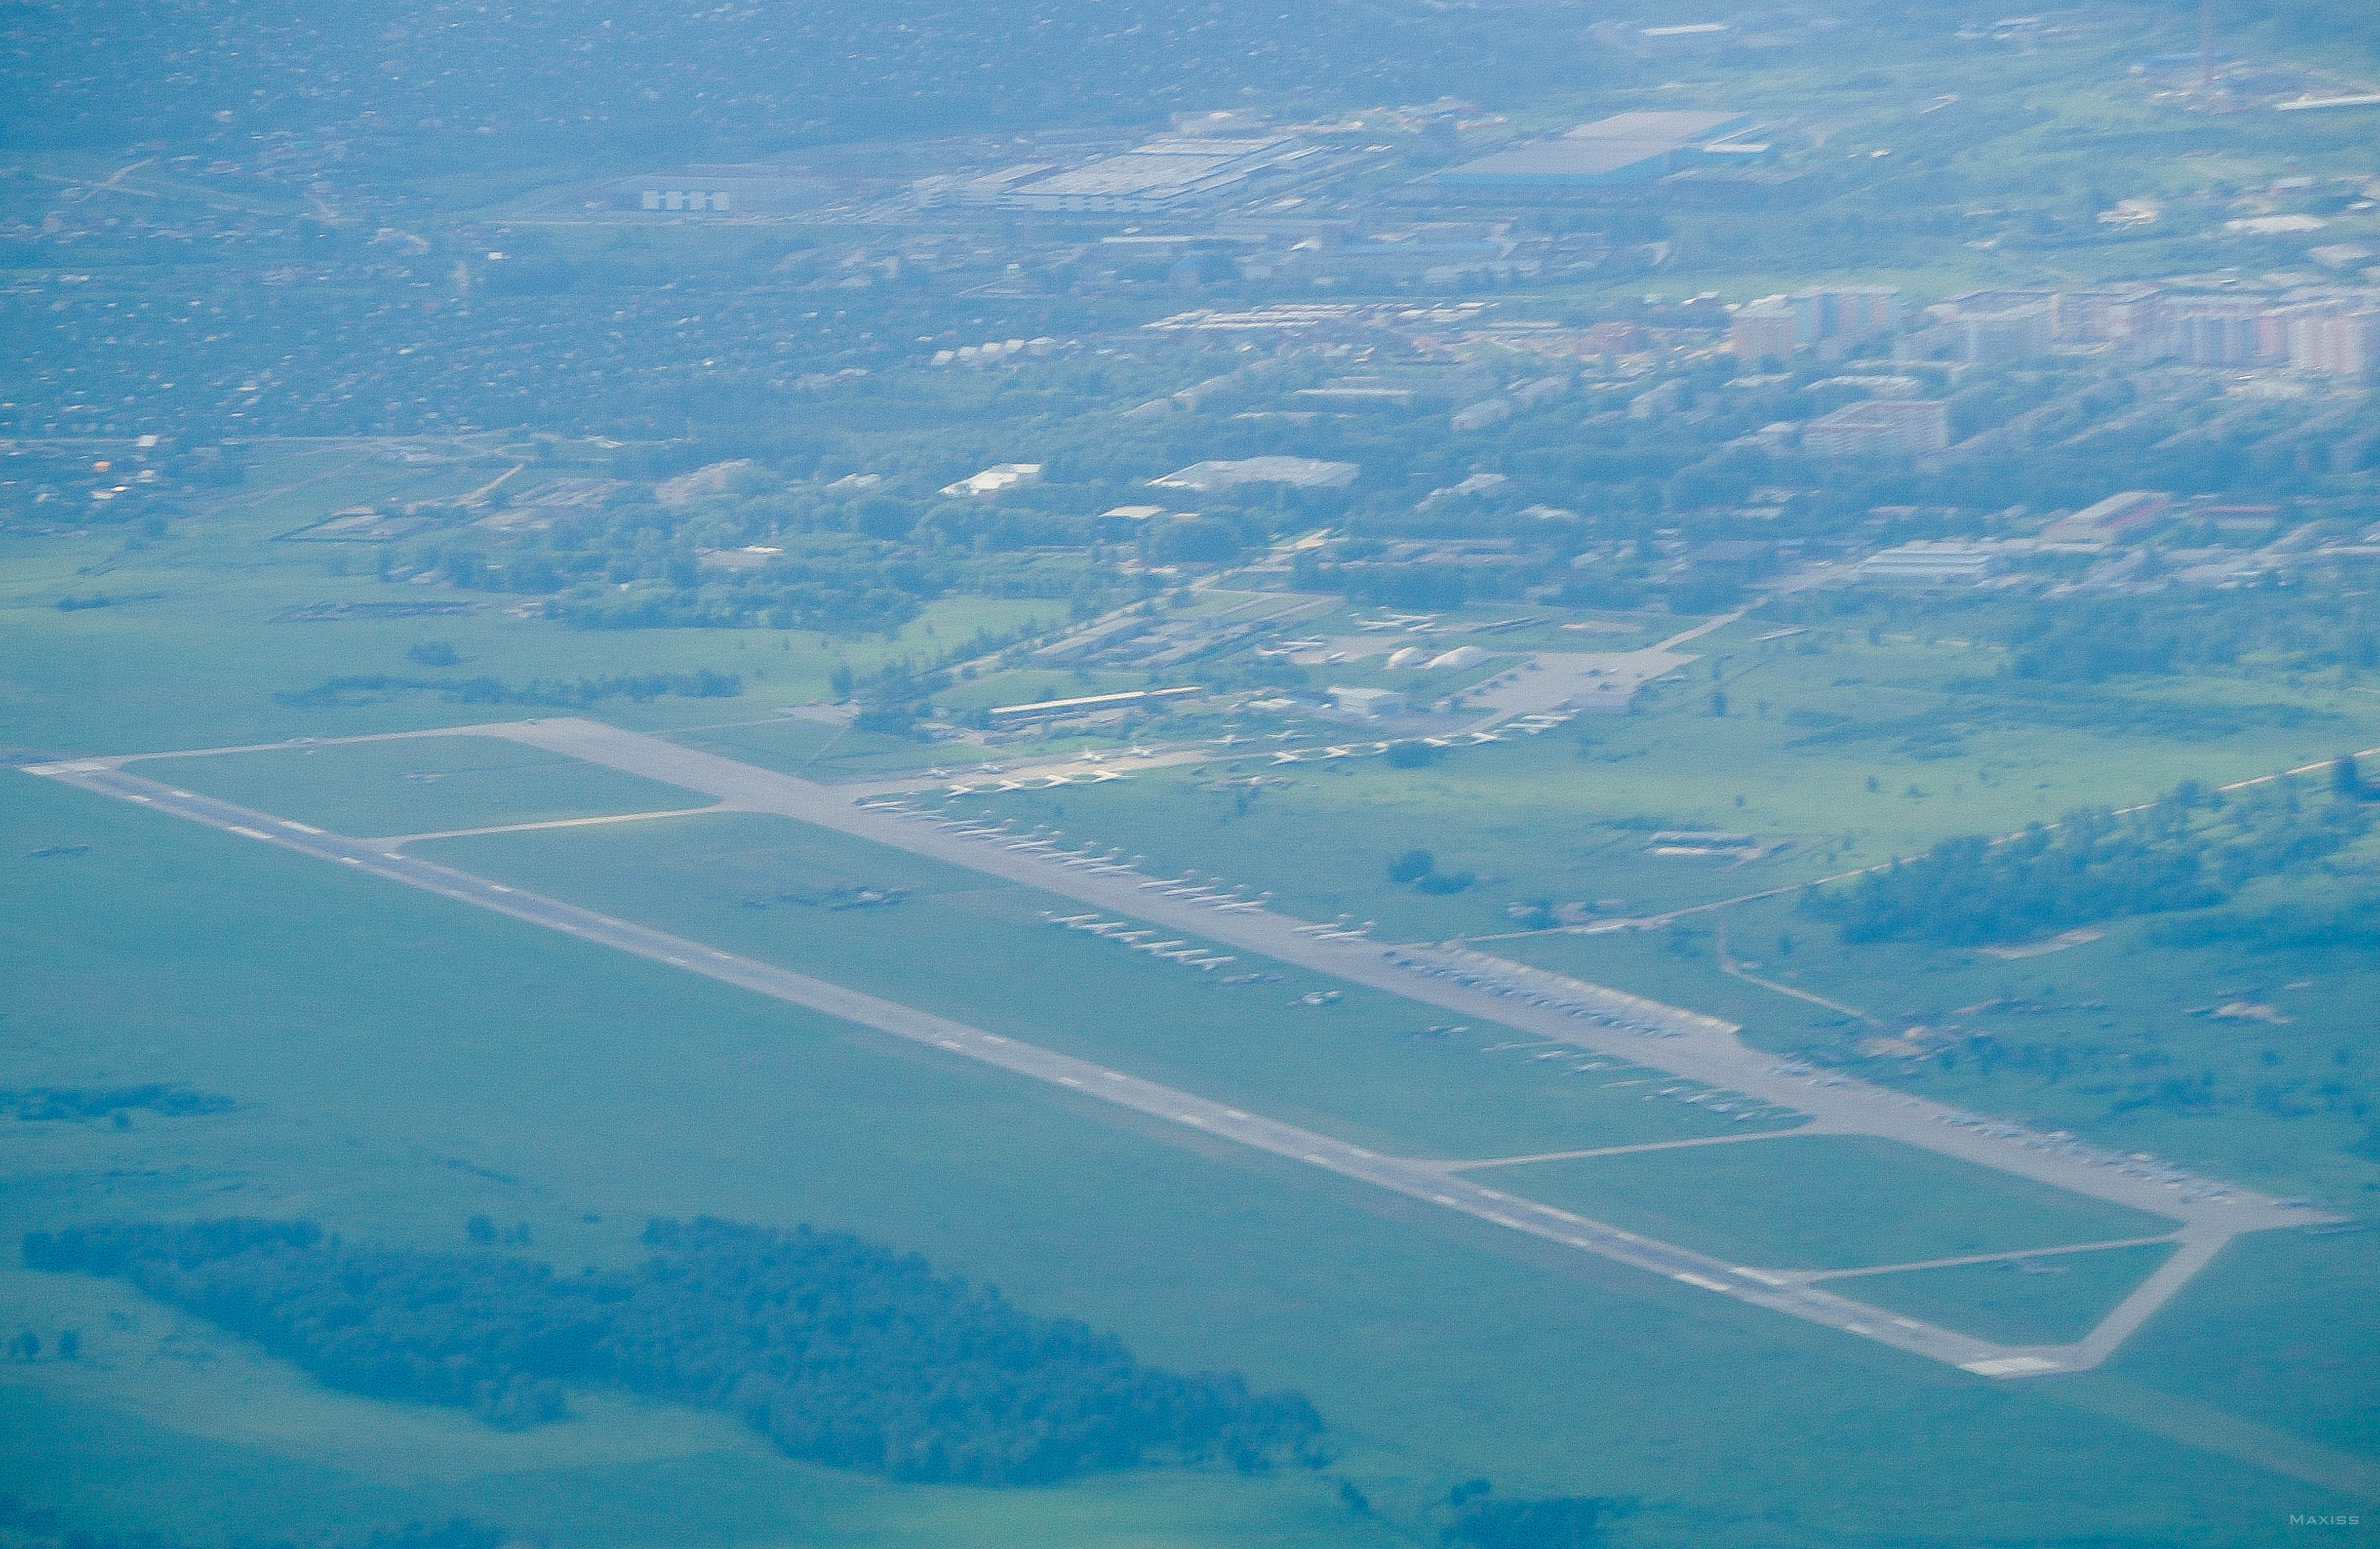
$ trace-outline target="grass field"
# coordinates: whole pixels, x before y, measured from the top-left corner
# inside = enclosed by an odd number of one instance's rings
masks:
[[[699,629],[574,631],[539,617],[534,599],[375,579],[371,546],[278,542],[278,536],[361,500],[419,500],[453,493],[457,473],[403,469],[353,449],[263,454],[243,489],[152,541],[102,530],[55,537],[0,536],[0,660],[25,665],[0,684],[0,748],[52,755],[129,753],[456,724],[553,711],[464,703],[433,689],[348,692],[338,704],[284,702],[339,678],[377,675],[438,684],[490,675],[516,689],[532,683],[706,671],[740,675],[744,692],[730,699],[606,697],[598,713],[646,729],[752,719],[829,694],[829,674],[841,663],[863,673],[893,660],[927,660],[986,630],[1002,634],[1056,611],[1050,602],[960,597],[933,603],[892,636],[838,642],[795,631]],[[407,653],[426,641],[450,644],[459,660],[450,667],[425,667]]]
[[[1807,1057],[1948,1102],[2071,1130],[2119,1149],[2150,1151],[2282,1196],[2312,1192],[2360,1212],[2380,1196],[2380,1155],[2374,1154],[2368,1005],[2380,990],[2380,967],[2356,947],[2264,951],[2225,942],[2181,948],[2161,937],[2173,917],[2107,921],[2101,938],[2013,960],[1974,950],[1898,943],[1842,946],[1828,927],[1774,899],[1725,911],[1730,955],[1764,979],[1854,1009],[1837,1012],[1722,972],[1710,915],[1695,916],[1672,931],[1583,937],[1551,932],[1492,944],[1507,956],[1729,1017],[1755,1046]],[[2365,886],[2360,853],[2338,866],[2251,887],[2236,906],[2250,911],[2287,898],[2318,910]],[[1896,1053],[1865,1054],[1881,1035]]]
[[[2343,1231],[2333,1228],[2238,1238],[2162,1313],[2156,1337],[2125,1348],[2103,1370],[2107,1381],[2148,1387],[2248,1418],[2369,1458],[2380,1458],[2380,1329],[2368,1314],[2371,1286],[2380,1279],[2380,1234],[2352,1224]],[[2289,1285],[2297,1313],[2277,1316],[2265,1299],[2275,1285]]]
[[[2010,1261],[1859,1277],[1825,1283],[1830,1291],[2006,1344],[2060,1343],[2080,1339],[2173,1252],[2168,1244],[2143,1245],[2053,1256],[2034,1261]]]
[[[1217,749],[1208,764],[1145,772],[1127,783],[967,799],[1032,822],[1062,820],[1081,837],[1146,853],[1160,870],[1193,866],[1281,893],[1285,909],[1318,918],[1349,910],[1398,938],[1432,939],[1509,931],[1508,903],[1615,901],[1616,913],[1650,913],[1879,864],[1959,833],[2007,832],[2086,805],[2121,805],[2148,799],[2186,779],[2225,783],[2380,742],[2380,698],[2245,675],[2048,696],[1955,686],[1992,671],[2005,652],[1972,644],[1880,641],[1835,629],[1759,645],[1760,624],[1742,622],[1682,647],[1705,656],[1633,715],[1582,717],[1555,732],[1444,751],[1431,767],[1399,770],[1376,758],[1274,765],[1268,743]],[[1743,832],[1785,849],[1760,861],[1651,854],[1648,836],[1660,829]],[[1428,896],[1390,882],[1386,863],[1413,846],[1430,850],[1441,873],[1473,872],[1475,885],[1455,896]],[[1317,723],[1300,743],[1361,738],[1344,724]],[[1711,690],[1728,696],[1725,718],[1708,713]]]
[[[2052,1518],[2071,1533],[2281,1543],[2285,1514],[2350,1502],[2062,1403],[2054,1390],[1996,1386],[1634,1273],[1553,1275],[1509,1236],[1374,1197],[1257,1157],[1193,1149],[1107,1110],[527,927],[67,791],[27,783],[0,810],[7,1048],[25,1082],[181,1080],[244,1105],[224,1116],[106,1126],[10,1125],[1,1205],[18,1230],[115,1215],[308,1214],[354,1236],[455,1242],[468,1213],[531,1224],[536,1252],[565,1266],[618,1259],[648,1212],[848,1226],[1002,1287],[1023,1305],[1114,1327],[1147,1359],[1303,1386],[1335,1425],[1340,1462],[1402,1542],[1436,1542],[1441,1519],[1427,1507],[1453,1481],[1486,1473],[1506,1493],[1631,1495],[1643,1504],[1620,1543],[1781,1546],[2021,1539]],[[374,1475],[351,1442],[318,1449],[314,1408],[241,1419],[234,1403],[162,1370],[147,1399],[92,1391],[46,1361],[8,1371],[39,1401],[6,1405],[19,1494],[92,1523],[197,1530],[468,1510],[526,1526],[586,1524],[587,1543],[1006,1543],[1058,1520],[1092,1544],[1236,1541],[1371,1543],[1378,1531],[1286,1481],[1127,1479],[1021,1497],[919,1494],[795,1471],[727,1446],[686,1453],[633,1426],[577,1463],[529,1457],[504,1436],[436,1479]],[[50,1284],[35,1308],[11,1276],[5,1317],[106,1326],[106,1287]],[[2287,1278],[2251,1274],[2233,1292],[2272,1318],[2291,1315]],[[90,837],[87,854],[28,860],[27,840],[66,825]],[[392,1415],[383,1457],[424,1434]]]
[[[1742,1264],[1779,1268],[1849,1268],[2153,1235],[2173,1229],[2177,1223],[1871,1137],[1812,1135],[1748,1144],[1530,1164],[1498,1169],[1499,1188]]]
[[[144,761],[131,765],[133,773],[356,837],[382,837],[614,814],[696,808],[711,803],[697,793],[494,737],[433,736]]]
[[[602,828],[425,842],[416,852],[429,858],[949,1015],[1378,1149],[1407,1155],[1488,1157],[1734,1131],[1732,1120],[1676,1101],[1645,1100],[1640,1070],[1489,1026],[1451,1034],[1446,1012],[1251,956],[1211,973],[1132,952],[1119,943],[1053,927],[1041,916],[1082,912],[1066,900],[779,817],[725,815]],[[892,907],[838,909],[797,901],[838,889],[908,889]],[[1305,995],[1337,989],[1342,997],[1330,1005],[1301,1005]],[[1227,982],[1261,972],[1263,983]]]
[[[283,1531],[468,1511],[574,1543],[1438,1544],[1449,1483],[1488,1474],[1503,1493],[1635,1496],[1618,1543],[1773,1549],[2016,1542],[2296,1543],[2286,1516],[2355,1501],[2239,1459],[2323,1472],[2315,1443],[2379,1459],[2380,1356],[2359,1309],[2376,1273],[2370,1236],[2242,1239],[2105,1371],[2047,1386],[1995,1386],[1613,1266],[1556,1274],[1512,1235],[1412,1207],[644,963],[12,775],[0,781],[0,1041],[14,1085],[182,1081],[238,1101],[229,1114],[111,1126],[0,1122],[0,1224],[11,1232],[85,1218],[305,1213],[355,1236],[452,1243],[470,1214],[526,1224],[557,1266],[621,1260],[647,1214],[702,1212],[855,1229],[1123,1335],[1146,1359],[1305,1387],[1332,1422],[1341,1459],[1324,1479],[1145,1475],[1027,1494],[911,1491],[789,1465],[710,1420],[589,1398],[582,1422],[517,1435],[328,1395],[230,1341],[102,1285],[0,1270],[0,1326],[82,1330],[93,1358],[0,1369],[6,1487],[91,1528]],[[1291,912],[1378,919],[1383,939],[1503,934],[1511,902],[1617,899],[1629,911],[1729,896],[2194,779],[2230,780],[2380,740],[2380,700],[2256,672],[2030,699],[1955,685],[1994,665],[1986,647],[1831,629],[1761,645],[1738,624],[1645,711],[1447,755],[1428,768],[1226,763],[997,801],[1005,813],[1279,892]],[[324,452],[261,456],[248,491],[141,547],[115,537],[0,538],[1,748],[101,754],[385,731],[538,714],[412,691],[311,707],[278,697],[351,674],[529,680],[708,670],[741,675],[738,698],[602,699],[589,713],[825,779],[957,755],[776,715],[856,671],[1048,614],[1049,602],[941,602],[888,641],[724,630],[565,632],[496,595],[387,586],[273,537],[358,499],[426,499],[453,479]],[[443,858],[1387,1148],[1475,1157],[1709,1132],[1711,1116],[1608,1085],[1645,1072],[1476,1035],[1418,1037],[1445,1014],[1354,990],[1330,1007],[1293,1006],[1307,978],[1239,986],[1041,924],[1050,899],[790,825],[722,817],[423,846]],[[2350,956],[2170,948],[2137,921],[2069,951],[2015,962],[1910,947],[1844,949],[1782,902],[1728,910],[1731,955],[1876,1020],[1826,1010],[1723,973],[1706,916],[1670,934],[1495,941],[1491,949],[1743,1022],[1750,1040],[2273,1188],[2365,1203],[2380,1187],[2363,1103],[2374,969]],[[1815,1137],[1477,1175],[1656,1179],[1662,1235],[1870,1262],[2130,1233],[1975,1180],[1852,1156],[1775,1175],[1777,1160],[1847,1144]],[[383,834],[693,803],[672,792],[462,739],[135,767],[325,827]],[[2071,1327],[2144,1261],[2076,1254],[2064,1277],[1943,1270],[1839,1283],[1973,1328]],[[1737,829],[1791,847],[1753,865],[1645,853],[1659,826]],[[1386,860],[1415,843],[1479,880],[1451,898],[1390,886]],[[838,911],[777,898],[844,883],[911,888],[895,908]],[[465,611],[277,622],[288,610],[395,599]],[[1918,1024],[1941,1032],[1924,1059],[1861,1055],[1861,1043]],[[2275,1021],[2203,1015],[2218,994],[2271,1008]],[[458,665],[425,672],[407,650],[446,640]],[[1367,1522],[1339,1503],[1342,1476],[1380,1507]],[[1243,796],[1218,782],[1262,771],[1286,781]]]

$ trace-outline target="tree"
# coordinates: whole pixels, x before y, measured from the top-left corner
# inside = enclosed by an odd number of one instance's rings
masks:
[[[1431,873],[1435,866],[1434,858],[1429,852],[1415,847],[1399,855],[1389,864],[1388,875],[1392,883],[1404,884],[1415,882]]]

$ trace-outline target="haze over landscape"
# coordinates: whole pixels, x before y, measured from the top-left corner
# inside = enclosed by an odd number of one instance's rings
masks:
[[[1562,0],[1329,0],[1288,11],[1131,0],[935,5],[25,0],[0,18],[0,1549],[1069,1548],[1843,1549],[2366,1543],[2380,1495],[2380,18],[2339,0],[2123,4],[1998,18],[1920,3],[1680,12]]]

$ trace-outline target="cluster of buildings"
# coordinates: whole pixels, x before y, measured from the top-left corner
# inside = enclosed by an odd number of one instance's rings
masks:
[[[2380,289],[2365,287],[2310,288],[2277,297],[2180,292],[2145,286],[2070,292],[2009,290],[1973,292],[1950,298],[1928,311],[1929,325],[1904,337],[1905,353],[1981,362],[2008,362],[2046,356],[2059,345],[2108,345],[2119,357],[2143,364],[2168,361],[2211,367],[2282,367],[2310,374],[2369,381],[2380,361]]]
[[[1881,286],[1811,287],[1795,293],[1762,298],[1741,307],[1730,319],[1730,345],[1738,359],[1753,364],[1771,357],[1782,361],[1805,349],[1823,360],[1836,359],[1871,340],[1896,338],[1901,329],[1899,290]]]
[[[2280,367],[2313,375],[2362,381],[2380,380],[2380,287],[2311,288],[2277,297],[2183,292],[2145,286],[2073,291],[2004,289],[1964,292],[1904,321],[1898,291],[1870,286],[1816,287],[1755,300],[1738,308],[1730,320],[1730,348],[1747,365],[1807,353],[1833,360],[1878,340],[1888,340],[1896,357],[2003,365],[2047,357],[2062,346],[2104,346],[2121,359],[2139,364],[2171,362],[2209,367]]]

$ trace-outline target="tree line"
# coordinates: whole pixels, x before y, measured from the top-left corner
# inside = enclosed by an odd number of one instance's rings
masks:
[[[1943,841],[1924,855],[1867,875],[1849,887],[1811,891],[1799,905],[1803,914],[1836,924],[1845,942],[1912,941],[1959,947],[2013,940],[2112,918],[2203,908],[2224,902],[2247,882],[2333,854],[2369,830],[2374,814],[2363,803],[2336,798],[2307,805],[2286,783],[2228,797],[2190,783],[2142,808],[2119,814],[2102,807],[2071,812],[2054,826],[2036,824],[2010,837],[1964,836]]]
[[[1252,1393],[1237,1374],[1180,1374],[1140,1364],[1120,1342],[1076,1321],[1028,1315],[985,1288],[856,1237],[798,1228],[789,1232],[707,1219],[652,1222],[643,1237],[653,1254],[636,1268],[557,1276],[549,1266],[512,1257],[349,1244],[310,1222],[227,1219],[185,1225],[113,1224],[28,1235],[23,1254],[30,1268],[113,1277],[263,1346],[334,1387],[374,1397],[467,1407],[496,1425],[528,1426],[565,1414],[565,1385],[606,1385],[648,1397],[730,1411],[794,1458],[904,1480],[997,1485],[1049,1482],[1099,1470],[1222,1461],[1252,1472],[1283,1460],[1319,1461],[1320,1417],[1297,1392]]]

